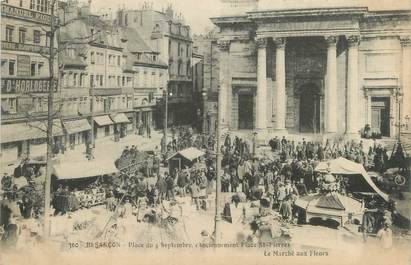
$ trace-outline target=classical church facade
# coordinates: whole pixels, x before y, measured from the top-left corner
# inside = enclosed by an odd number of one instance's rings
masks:
[[[398,123],[408,122],[411,110],[411,10],[371,11],[366,7],[350,7],[328,8],[316,8],[248,11],[241,14],[211,18],[212,22],[220,28],[218,43],[220,55],[220,82],[219,103],[222,126],[230,130],[252,130],[274,132],[358,135],[360,130],[368,123],[372,130],[388,137],[394,137],[398,129]]]

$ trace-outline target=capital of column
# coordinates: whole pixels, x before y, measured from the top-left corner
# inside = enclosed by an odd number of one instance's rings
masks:
[[[266,48],[267,46],[267,39],[265,38],[256,38],[256,44],[258,48]]]
[[[351,47],[355,47],[359,45],[360,40],[360,36],[358,35],[348,35],[350,36],[346,36],[348,42],[348,46]]]
[[[326,42],[328,46],[336,46],[338,41],[338,36],[335,36],[332,35],[328,36],[324,36]]]
[[[286,38],[280,37],[278,38],[273,38],[273,41],[277,48],[284,48],[286,44]]]
[[[229,40],[218,40],[217,42],[217,46],[220,51],[228,51],[230,46],[231,41]]]
[[[400,42],[402,47],[411,47],[411,36],[409,35],[405,36],[400,36]]]

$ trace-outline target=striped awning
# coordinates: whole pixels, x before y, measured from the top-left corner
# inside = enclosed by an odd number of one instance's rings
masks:
[[[101,126],[112,125],[113,123],[113,122],[108,115],[104,115],[102,116],[98,116],[93,118],[96,123],[97,123],[97,125]]]
[[[130,123],[130,121],[124,113],[117,113],[119,114],[115,114],[110,116],[111,118],[114,122],[115,123]]]
[[[89,130],[91,130],[91,127],[89,123],[86,119],[79,119],[81,120],[67,121],[63,122],[65,128],[68,134],[72,134]]]

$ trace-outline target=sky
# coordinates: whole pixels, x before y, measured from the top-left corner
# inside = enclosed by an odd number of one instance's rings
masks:
[[[172,3],[174,7],[175,12],[183,14],[186,22],[196,34],[206,33],[205,29],[212,29],[213,25],[209,18],[214,17],[231,12],[221,4],[221,1],[237,1],[235,0],[150,0],[154,5],[154,9],[160,11],[167,6],[168,3]],[[393,9],[411,9],[411,0],[259,0],[259,9],[282,9],[293,8],[318,7],[326,7],[367,6],[370,10]],[[145,1],[150,2],[147,0],[92,0],[92,8],[93,12],[110,9],[114,12],[120,7],[124,6],[129,9],[139,9]],[[236,0],[239,1],[254,1],[252,0]],[[83,2],[87,0],[79,0]]]
[[[207,28],[211,29],[214,26],[208,18],[219,15],[219,4],[220,0],[153,0],[155,10],[161,10],[166,8],[168,3],[172,3],[174,8],[175,12],[183,14],[186,22],[190,26],[194,33],[200,34],[205,32],[204,29]],[[113,1],[103,0],[92,0],[92,10],[95,11],[110,8],[115,12],[120,6],[124,6],[129,9],[139,9],[146,0],[117,0]]]

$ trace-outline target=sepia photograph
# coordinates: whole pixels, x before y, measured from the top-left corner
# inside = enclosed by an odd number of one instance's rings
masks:
[[[193,264],[318,265],[411,264],[411,0],[54,0],[1,0],[0,238],[0,265],[64,265]]]

